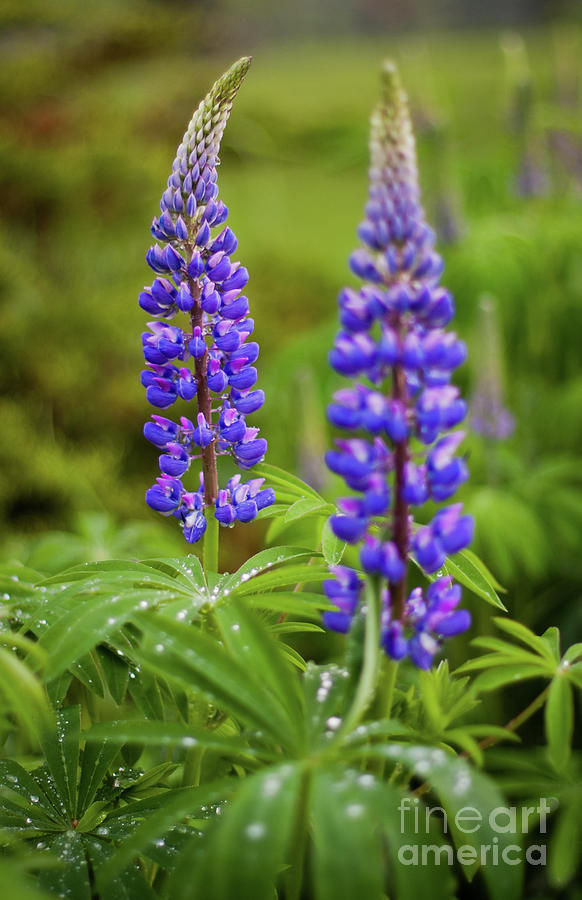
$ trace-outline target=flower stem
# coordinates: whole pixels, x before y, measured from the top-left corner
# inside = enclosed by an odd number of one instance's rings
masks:
[[[395,685],[398,666],[398,661],[393,660],[385,656],[382,663],[380,679],[376,697],[376,701],[375,714],[378,719],[389,718],[392,709],[394,689]]]
[[[338,733],[338,737],[346,735],[356,727],[372,702],[378,681],[380,654],[380,614],[381,610],[380,581],[379,577],[368,577],[366,581],[366,600],[364,651],[362,668],[354,699]]]
[[[528,706],[508,722],[504,727],[506,731],[513,732],[532,716],[537,710],[544,706],[550,690],[550,685],[548,685]],[[486,749],[494,745],[504,738],[502,735],[495,735],[484,739],[478,743],[481,749]]]
[[[199,786],[200,782],[202,758],[204,754],[204,748],[194,747],[187,750],[185,755],[182,779],[182,787]]]
[[[408,459],[408,441],[405,439],[394,444],[394,495],[393,518],[393,540],[397,548],[401,561],[407,566],[409,532],[408,515],[408,506],[403,496],[405,467]],[[403,615],[406,595],[407,580],[406,571],[399,583],[390,583],[390,603],[392,622],[401,619]],[[393,367],[392,392],[392,398],[406,405],[407,399],[407,387],[404,369],[400,366]]]
[[[204,536],[203,551],[203,564],[206,575],[211,572],[218,573],[219,551],[219,523],[215,516],[212,508],[207,507],[206,512],[206,518],[207,524]]]
[[[211,397],[207,382],[208,348],[203,356],[195,359],[194,367],[197,392],[196,396],[198,412],[203,414],[208,426],[212,427],[212,414]],[[216,456],[214,440],[203,449],[202,458],[204,485],[204,499],[206,507],[214,507],[218,492],[218,486]],[[195,302],[191,315],[192,329],[203,326],[203,312],[200,303],[201,287],[195,280],[189,278],[189,286]]]

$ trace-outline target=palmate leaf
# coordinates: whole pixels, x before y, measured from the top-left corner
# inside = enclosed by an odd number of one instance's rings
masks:
[[[146,592],[138,590],[128,590],[114,594],[110,592],[98,593],[79,598],[80,602],[51,625],[40,638],[40,646],[46,652],[49,659],[45,673],[47,680],[51,680],[65,671],[76,661],[96,645],[108,639],[122,628],[133,616],[136,612],[170,599],[172,595],[168,592],[148,589]]]
[[[314,845],[313,864],[314,893],[317,900],[352,900],[357,897],[365,897],[371,900],[379,900],[384,892],[384,876],[380,837],[375,819],[370,809],[369,798],[350,777],[350,773],[338,773],[320,772],[313,778],[312,799],[313,838]]]
[[[210,637],[191,627],[157,616],[142,617],[141,626],[144,632],[144,643],[134,651],[137,661],[149,667],[151,671],[170,680],[174,680],[203,695],[252,729],[261,729],[273,739],[287,746],[295,746],[297,742],[296,726],[268,683],[256,673],[252,658],[245,659],[244,663]],[[259,631],[263,627],[256,621],[253,626]]]
[[[454,879],[442,864],[436,871],[433,865],[406,865],[399,857],[399,851],[423,841],[438,846],[444,843],[442,837],[431,831],[427,837],[415,833],[413,815],[401,815],[402,793],[390,785],[383,784],[371,774],[338,767],[317,772],[313,780],[312,804],[313,834],[313,871],[315,900],[352,900],[359,897],[369,900],[379,900],[387,895],[397,900],[415,900],[426,897],[441,900],[453,897]]]
[[[39,885],[57,895],[73,897],[77,900],[91,900],[92,894],[83,838],[76,831],[72,830],[57,835],[46,841],[47,846],[57,858],[61,859],[64,864],[56,867],[41,870],[39,877]]]
[[[0,786],[1,790],[0,809],[11,818],[11,823],[6,817],[3,823],[4,827],[22,828],[26,818],[30,818],[37,828],[52,828],[57,823],[63,824],[66,820],[64,816],[65,811],[57,796],[55,799],[50,790],[45,791],[38,779],[13,760],[1,760],[0,765]]]
[[[302,763],[288,763],[266,769],[246,778],[210,831],[204,849],[192,871],[191,861],[189,877],[185,877],[185,868],[178,867],[171,882],[171,895],[177,900],[194,900],[203,896],[208,900],[274,900],[273,886],[292,852],[292,838],[299,809],[304,775]]]
[[[495,809],[505,806],[504,798],[493,781],[461,759],[440,749],[428,746],[399,744],[373,744],[356,751],[361,757],[398,763],[410,770],[411,774],[428,783],[445,811],[449,830],[456,846],[467,845],[474,848],[477,862],[462,867],[465,874],[470,880],[478,870],[482,845],[498,845],[501,858],[506,845],[519,844],[519,835],[505,833],[492,827],[495,819],[489,819]],[[503,865],[484,865],[481,870],[491,897],[512,900],[521,897],[521,886],[523,875],[523,866]],[[481,817],[477,831],[470,832],[457,826],[456,817],[465,806],[478,810]]]
[[[121,823],[128,819],[132,824],[128,838],[122,842],[108,861],[97,872],[99,885],[105,896],[110,896],[107,892],[111,883],[132,861],[138,854],[146,852],[152,842],[187,817],[195,818],[202,815],[201,810],[231,795],[233,782],[227,778],[204,786],[167,791],[152,799],[131,804],[108,817],[106,826],[111,827],[117,821]]]

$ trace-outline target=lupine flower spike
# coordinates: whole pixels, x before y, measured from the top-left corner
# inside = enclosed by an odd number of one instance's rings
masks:
[[[458,609],[461,589],[447,576],[438,575],[427,590],[407,588],[408,555],[410,551],[427,575],[438,574],[448,555],[466,547],[472,539],[473,522],[458,503],[441,508],[427,526],[415,527],[410,509],[430,501],[447,501],[467,477],[465,461],[455,454],[464,435],[454,429],[464,418],[468,408],[450,381],[453,370],[466,359],[466,345],[445,328],[455,314],[452,295],[438,284],[444,264],[433,248],[435,238],[420,204],[415,147],[406,99],[394,67],[388,63],[383,72],[383,98],[372,116],[370,186],[366,217],[357,230],[364,246],[351,254],[351,271],[365,283],[359,289],[345,288],[339,296],[341,330],[329,357],[331,366],[354,383],[336,393],[327,413],[332,425],[351,433],[326,454],[327,467],[342,477],[354,494],[337,502],[342,514],[331,517],[330,524],[336,536],[352,544],[360,544],[360,564],[364,572],[381,583],[383,605],[381,623],[382,644],[389,657],[398,660],[408,656],[419,668],[429,668],[443,638],[466,631],[470,624],[469,612]],[[356,571],[339,565],[331,570],[336,577],[323,585],[338,611],[325,613],[327,627],[347,632],[362,594],[363,581]]]
[[[219,79],[197,109],[180,144],[161,201],[161,214],[153,220],[151,231],[157,242],[145,256],[157,277],[139,296],[139,305],[153,318],[141,340],[148,368],[141,374],[148,401],[158,409],[167,409],[179,399],[187,402],[195,400],[197,408],[191,419],[181,415],[178,423],[157,414],[145,425],[144,434],[162,453],[159,458],[161,475],[146,493],[146,504],[165,515],[173,515],[181,522],[187,542],[199,541],[206,528],[205,510],[212,510],[219,523],[227,527],[237,520],[247,522],[275,500],[273,489],[263,489],[261,478],[242,483],[240,474],[233,477],[219,490],[216,455],[229,454],[243,470],[262,460],[268,444],[255,427],[247,427],[246,416],[258,410],[264,402],[264,392],[256,388],[258,344],[248,340],[254,329],[247,297],[241,293],[249,279],[247,269],[230,259],[237,247],[237,238],[225,223],[229,210],[218,196],[217,173],[219,146],[234,98],[250,65],[250,58],[240,59]],[[201,460],[200,482],[194,490],[185,490],[182,480],[194,460]],[[185,328],[169,322],[182,313],[187,317]]]

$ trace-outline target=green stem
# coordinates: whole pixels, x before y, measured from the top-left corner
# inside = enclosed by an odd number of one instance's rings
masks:
[[[398,662],[385,656],[382,662],[381,669],[380,681],[377,692],[376,699],[375,711],[377,719],[389,718],[392,709],[394,689],[395,685],[398,666]]]
[[[204,536],[203,551],[203,564],[206,575],[211,572],[218,573],[219,545],[219,524],[213,513],[213,509],[209,507],[206,511],[206,518],[207,524]]]
[[[537,710],[544,706],[550,690],[550,685],[548,685],[528,706],[506,724],[504,727],[508,732],[513,732],[532,716]],[[486,738],[479,742],[480,749],[486,749],[494,745],[504,738],[501,734]]]
[[[381,609],[380,586],[380,580],[376,577],[368,577],[366,581],[366,605],[364,651],[363,664],[355,696],[351,706],[338,733],[338,737],[346,735],[356,727],[367,710],[374,696],[378,679],[380,652],[380,613]]]
[[[185,756],[183,773],[182,778],[182,787],[199,786],[200,782],[201,768],[202,760],[204,753],[204,748],[195,747],[187,750]]]

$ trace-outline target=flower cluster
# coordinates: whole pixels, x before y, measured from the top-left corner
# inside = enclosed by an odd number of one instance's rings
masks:
[[[251,61],[244,57],[219,79],[195,112],[174,160],[167,187],[161,198],[161,215],[153,219],[152,234],[158,242],[145,255],[157,278],[139,296],[140,307],[153,317],[142,337],[143,351],[148,368],[141,375],[147,398],[154,407],[165,410],[179,398],[185,401],[197,400],[195,422],[183,416],[178,423],[157,414],[144,427],[144,436],[163,452],[159,458],[161,475],[146,495],[147,505],[163,514],[177,516],[188,542],[196,542],[206,530],[204,507],[213,507],[215,516],[222,525],[251,521],[260,509],[274,502],[273,489],[261,490],[261,478],[241,485],[239,475],[231,479],[224,490],[218,490],[216,455],[229,454],[241,469],[248,469],[264,458],[267,444],[255,428],[247,426],[246,416],[262,407],[265,393],[256,387],[259,344],[248,340],[254,329],[247,297],[241,294],[249,279],[247,269],[230,258],[237,248],[237,237],[225,223],[229,210],[218,196],[217,173],[219,144],[236,94]],[[194,459],[202,460],[201,484],[196,492],[185,491],[181,479]],[[189,318],[186,330],[169,322],[182,312]]]
[[[328,467],[343,478],[353,494],[337,502],[340,513],[329,520],[334,534],[353,545],[361,541],[360,560],[363,571],[387,586],[383,588],[382,641],[387,654],[398,660],[408,655],[421,668],[429,667],[443,637],[464,631],[470,624],[469,613],[456,610],[461,591],[445,577],[439,577],[424,593],[419,587],[407,594],[407,563],[409,551],[427,574],[437,573],[449,555],[466,547],[472,539],[473,523],[458,503],[441,508],[427,526],[413,526],[409,507],[448,500],[468,477],[465,461],[455,454],[464,434],[453,430],[466,416],[467,408],[450,376],[466,357],[465,344],[445,328],[454,316],[454,298],[438,284],[444,265],[434,249],[434,233],[426,223],[420,202],[414,141],[405,97],[393,66],[387,66],[384,73],[385,96],[372,117],[370,187],[365,219],[357,230],[364,246],[352,253],[350,268],[365,284],[358,290],[346,287],[339,296],[341,330],[329,357],[335,371],[352,379],[364,379],[336,392],[327,412],[331,424],[353,435],[336,441],[336,448],[325,455]],[[335,568],[336,579],[326,583],[326,592],[339,611],[325,614],[326,625],[345,632],[361,595],[362,583],[353,569]]]

